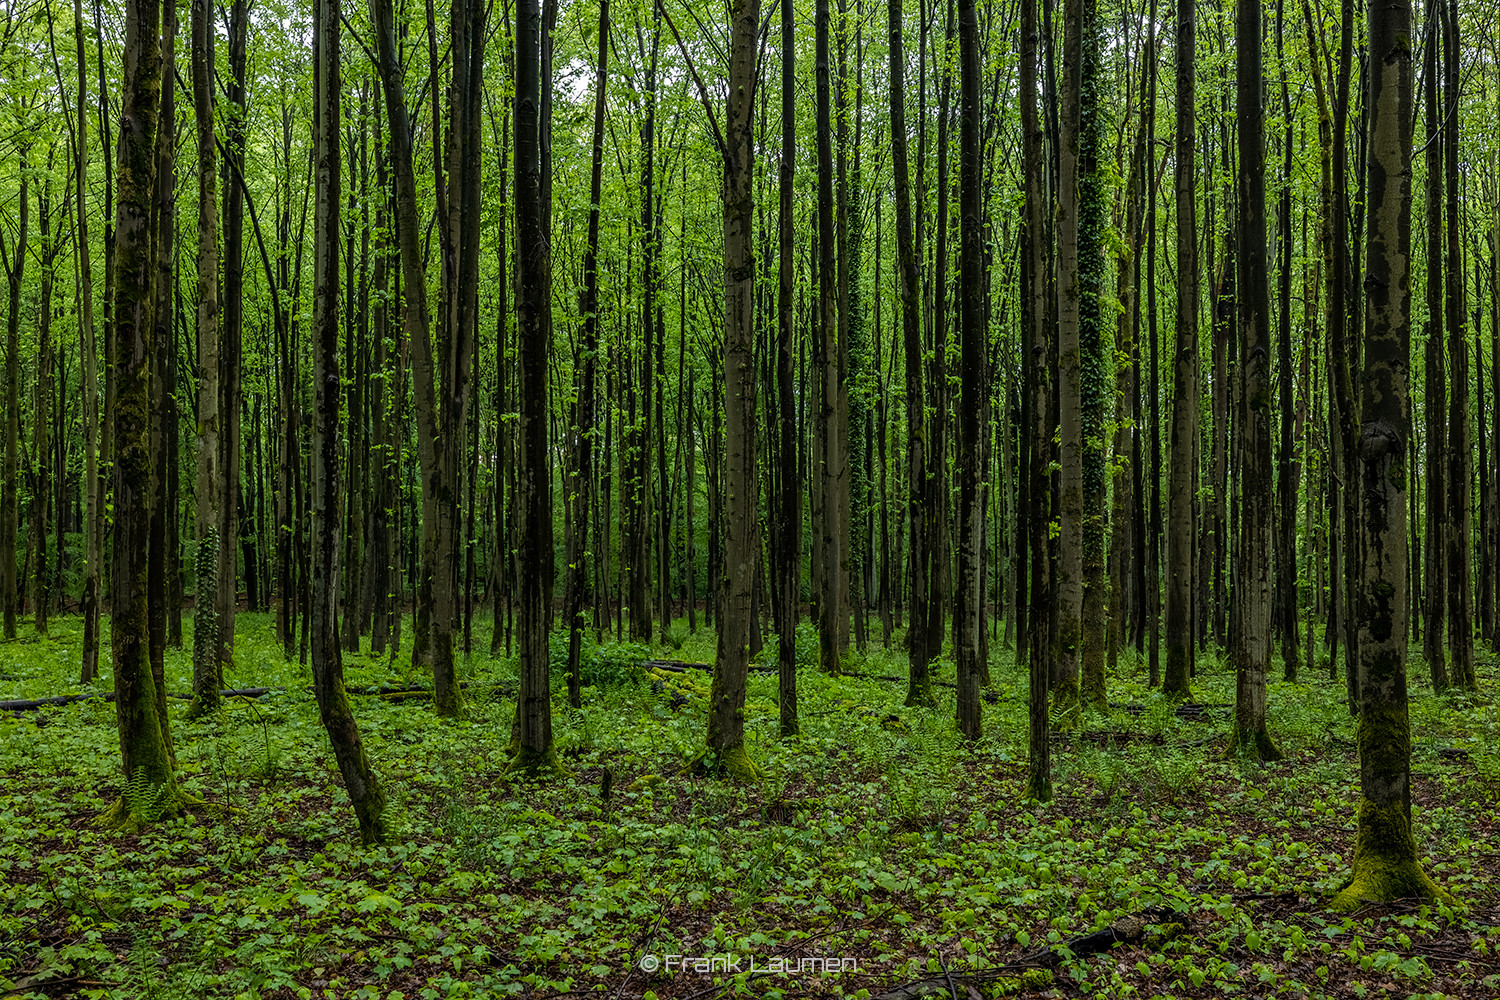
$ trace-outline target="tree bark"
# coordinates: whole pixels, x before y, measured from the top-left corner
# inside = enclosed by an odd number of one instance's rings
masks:
[[[1405,897],[1448,898],[1421,870],[1411,824],[1410,741],[1405,668],[1409,612],[1405,512],[1410,444],[1408,385],[1410,326],[1410,245],[1411,71],[1410,8],[1406,0],[1379,1],[1368,5],[1370,108],[1367,164],[1369,211],[1363,423],[1359,443],[1362,559],[1359,604],[1359,687],[1362,703],[1358,723],[1361,790],[1352,882],[1333,899],[1334,909],[1353,910],[1372,900],[1383,902]]]
[[[1193,587],[1196,462],[1200,402],[1198,340],[1199,279],[1195,172],[1196,10],[1194,0],[1176,0],[1176,139],[1174,184],[1176,205],[1177,311],[1173,365],[1172,421],[1170,432],[1170,454],[1165,616],[1166,661],[1163,678],[1163,693],[1171,698],[1189,700],[1193,656]]]
[[[987,382],[988,335],[984,303],[984,238],[980,146],[980,42],[975,0],[958,0],[958,30],[960,53],[960,198],[961,224],[960,276],[961,375],[962,385],[958,424],[959,524],[958,567],[955,595],[957,687],[957,722],[960,733],[971,741],[982,736],[980,684],[984,667],[982,656],[984,558],[983,539],[984,514],[981,502],[983,416]]]
[[[1241,508],[1232,605],[1236,618],[1231,631],[1231,654],[1236,670],[1236,709],[1231,747],[1267,760],[1282,756],[1269,736],[1266,721],[1266,678],[1271,656],[1271,579],[1273,496],[1270,420],[1270,351],[1264,175],[1262,87],[1262,14],[1258,0],[1238,0],[1236,32],[1237,117],[1240,159],[1237,185],[1238,205],[1237,233],[1239,358],[1238,412],[1235,431],[1241,486]]]
[[[339,127],[342,90],[339,52],[340,0],[316,0],[314,17],[315,107],[314,141],[316,200],[315,226],[314,327],[316,336],[313,354],[315,414],[311,444],[312,470],[312,536],[315,553],[312,563],[311,651],[315,698],[365,844],[379,843],[387,836],[384,792],[367,758],[344,686],[338,616],[342,506],[339,436],[342,394],[339,383],[339,262],[341,161]]]

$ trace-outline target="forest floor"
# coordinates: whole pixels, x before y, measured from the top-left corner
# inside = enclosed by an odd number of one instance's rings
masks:
[[[1055,801],[1026,804],[1026,678],[997,640],[984,740],[971,748],[954,737],[952,688],[940,688],[936,710],[904,709],[903,654],[876,650],[850,664],[863,677],[800,674],[802,737],[778,739],[775,673],[753,673],[746,711],[750,755],[766,773],[761,784],[738,788],[684,769],[702,747],[708,674],[643,677],[642,658],[713,659],[713,632],[675,624],[670,646],[605,645],[591,652],[584,710],[574,713],[556,690],[555,733],[571,778],[527,785],[505,774],[516,679],[515,660],[475,655],[467,665],[469,719],[440,722],[420,697],[354,697],[368,752],[389,793],[395,844],[362,848],[301,665],[282,661],[269,616],[240,615],[230,688],[278,687],[260,699],[230,699],[219,719],[187,722],[184,700],[170,703],[177,758],[188,791],[218,806],[125,836],[95,823],[122,790],[113,707],[101,697],[0,718],[0,996],[396,998],[599,995],[613,998],[866,997],[926,979],[945,996],[1335,997],[1500,997],[1500,719],[1494,656],[1480,652],[1480,698],[1434,697],[1413,656],[1414,820],[1424,866],[1462,905],[1373,905],[1346,917],[1325,910],[1352,857],[1358,762],[1342,685],[1321,674],[1270,688],[1271,728],[1287,759],[1269,766],[1223,756],[1228,707],[1180,716],[1150,690],[1132,650],[1109,680],[1115,711],[1094,713],[1053,742]],[[78,620],[0,646],[0,700],[77,693]],[[1141,939],[1092,956],[1052,952],[1052,978],[963,978],[1011,963],[1047,964],[1038,952],[1139,912],[1153,925]],[[349,686],[421,683],[408,658],[345,657]],[[1234,678],[1220,658],[1200,658],[1196,702],[1227,707]],[[189,653],[169,652],[168,690],[189,690]]]

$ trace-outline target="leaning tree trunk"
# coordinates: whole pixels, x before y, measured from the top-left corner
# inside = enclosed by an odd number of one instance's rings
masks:
[[[339,338],[340,145],[341,77],[339,57],[340,0],[316,0],[314,38],[316,128],[314,138],[316,201],[314,253],[314,416],[311,441],[312,485],[311,539],[314,550],[311,569],[310,645],[315,698],[365,844],[378,843],[386,837],[385,796],[366,756],[344,685],[338,620],[342,506],[339,436],[340,423]]]
[[[1261,6],[1257,0],[1238,0],[1236,38],[1237,94],[1236,110],[1239,132],[1238,217],[1237,221],[1239,285],[1237,304],[1239,330],[1238,413],[1235,428],[1241,483],[1240,535],[1235,558],[1234,626],[1231,630],[1231,654],[1236,670],[1236,711],[1230,746],[1269,760],[1282,756],[1268,734],[1266,720],[1266,680],[1271,651],[1271,584],[1273,489],[1270,430],[1270,351],[1264,175]]]
[[[1367,164],[1369,211],[1365,351],[1361,433],[1359,443],[1362,548],[1359,629],[1361,710],[1357,722],[1361,792],[1352,881],[1333,901],[1334,909],[1355,910],[1369,901],[1385,902],[1407,897],[1448,898],[1421,869],[1411,823],[1410,740],[1405,669],[1409,619],[1408,555],[1405,510],[1411,454],[1408,379],[1410,356],[1410,132],[1412,95],[1410,9],[1407,0],[1371,0],[1368,17],[1370,90],[1369,137]]]

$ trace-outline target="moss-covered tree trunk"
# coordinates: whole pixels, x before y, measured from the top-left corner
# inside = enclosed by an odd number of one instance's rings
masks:
[[[1083,601],[1081,608],[1080,661],[1083,699],[1094,708],[1107,706],[1104,671],[1109,596],[1106,570],[1106,541],[1108,530],[1108,486],[1106,406],[1113,384],[1113,352],[1106,346],[1103,307],[1105,267],[1104,247],[1108,228],[1106,187],[1111,184],[1102,161],[1106,109],[1101,51],[1102,40],[1096,0],[1085,0],[1082,11],[1082,75],[1080,83],[1078,205],[1078,281],[1083,499],[1082,533]]]
[[[156,262],[152,228],[153,199],[162,80],[161,9],[158,0],[131,0],[126,9],[124,89],[118,157],[119,200],[117,206],[111,352],[115,382],[111,415],[115,448],[111,636],[117,726],[127,791],[106,816],[106,821],[122,826],[136,826],[175,810],[182,803],[172,770],[170,749],[158,710],[157,686],[149,660],[148,544],[154,486],[151,447],[151,342]]]
[[[1241,507],[1238,543],[1234,558],[1234,624],[1231,630],[1231,655],[1236,671],[1236,711],[1230,746],[1265,760],[1281,757],[1267,730],[1267,675],[1271,656],[1273,531],[1273,473],[1271,455],[1271,372],[1264,177],[1265,158],[1262,98],[1262,14],[1259,0],[1237,0],[1236,42],[1238,146],[1240,157],[1237,186],[1239,286],[1237,300],[1239,362],[1238,409],[1235,432],[1241,482]]]
[[[1408,376],[1410,357],[1410,186],[1412,77],[1409,3],[1404,0],[1372,0],[1369,6],[1370,113],[1367,166],[1369,206],[1365,353],[1360,440],[1361,586],[1358,594],[1361,710],[1358,721],[1361,796],[1351,883],[1332,900],[1335,909],[1354,910],[1368,901],[1446,897],[1420,868],[1411,823],[1410,742],[1405,665],[1409,627],[1408,545],[1405,524],[1412,452]]]
[[[1195,161],[1196,7],[1194,0],[1176,0],[1176,126],[1174,179],[1176,228],[1177,310],[1173,356],[1173,377],[1166,568],[1165,621],[1166,662],[1163,677],[1163,693],[1172,698],[1189,699],[1193,657],[1193,587],[1196,466],[1200,403],[1198,339],[1199,282]]]
[[[365,843],[378,843],[386,837],[385,800],[381,785],[366,756],[344,685],[338,623],[342,513],[340,451],[339,279],[341,162],[339,129],[341,96],[339,0],[317,0],[314,19],[315,103],[314,161],[316,193],[313,340],[314,416],[311,444],[312,478],[310,642],[315,699]]]

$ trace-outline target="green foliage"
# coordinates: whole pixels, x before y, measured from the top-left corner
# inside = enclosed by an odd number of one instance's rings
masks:
[[[395,844],[363,848],[300,665],[282,660],[270,617],[240,614],[231,685],[278,688],[259,700],[229,699],[217,717],[186,721],[186,700],[170,701],[182,792],[237,810],[202,810],[122,835],[87,822],[122,795],[150,809],[152,792],[118,774],[113,706],[97,698],[0,723],[0,993],[112,997],[476,997],[602,993],[670,997],[710,988],[744,996],[876,995],[895,983],[998,967],[1153,906],[1184,915],[1147,928],[1145,946],[1062,960],[1051,983],[1009,972],[974,981],[982,996],[1349,996],[1487,995],[1500,933],[1482,919],[1496,904],[1495,781],[1500,722],[1486,705],[1414,691],[1414,829],[1425,870],[1472,907],[1402,905],[1334,916],[1325,907],[1348,879],[1357,763],[1340,681],[1270,685],[1271,717],[1290,759],[1273,765],[1223,756],[1229,709],[1184,714],[1146,689],[1125,656],[1111,695],[1141,712],[1091,713],[1054,743],[1054,803],[1024,805],[1027,675],[1000,655],[984,741],[972,747],[953,736],[953,690],[935,685],[936,708],[905,708],[905,653],[870,647],[858,677],[801,672],[801,736],[779,740],[775,673],[750,674],[744,751],[761,775],[745,783],[697,778],[687,766],[702,755],[705,701],[625,680],[591,686],[583,710],[554,713],[560,761],[571,776],[508,774],[516,662],[474,655],[465,679],[496,697],[472,699],[467,721],[439,722],[425,701],[354,695],[369,754],[387,779]],[[644,975],[642,955],[732,953],[758,960],[801,953],[856,956],[860,970],[820,980]],[[51,638],[0,645],[7,692],[34,696],[72,691],[77,619],[59,618]],[[403,656],[347,656],[350,688],[417,681]],[[1233,673],[1203,656],[1194,689],[1209,706],[1232,700]],[[638,664],[657,649],[589,645],[590,661]],[[168,651],[167,690],[185,692],[192,672],[187,652]],[[714,633],[701,627],[685,644],[687,658],[713,647]],[[707,672],[667,673],[706,690]]]

